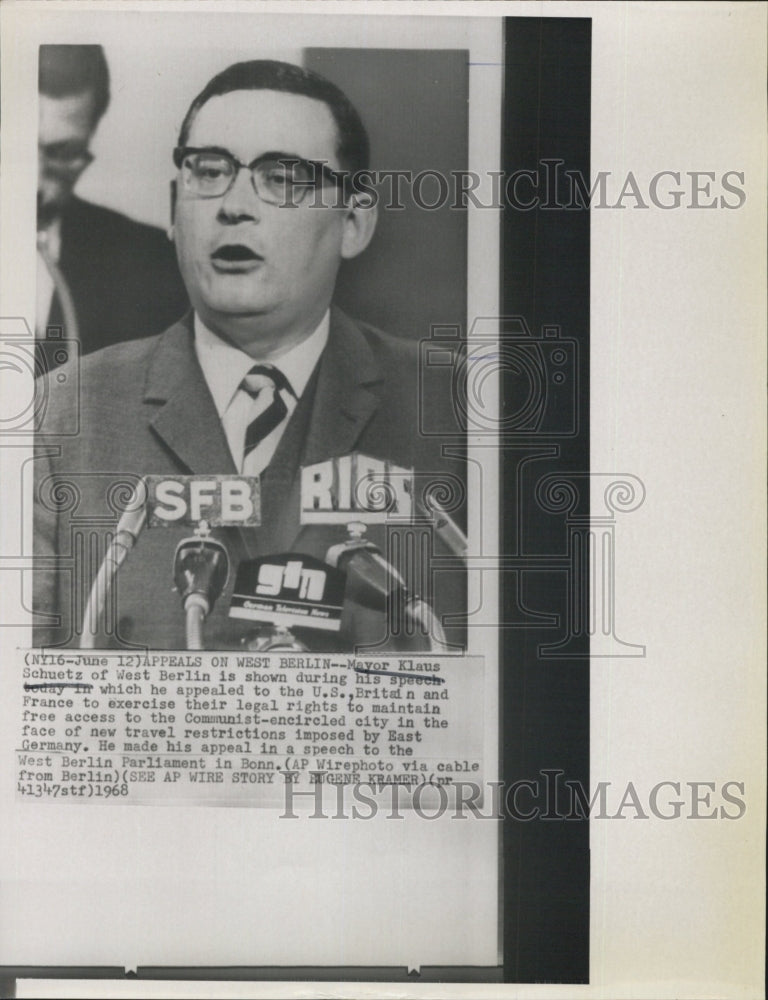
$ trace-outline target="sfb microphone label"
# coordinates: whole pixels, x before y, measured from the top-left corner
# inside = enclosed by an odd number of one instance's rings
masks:
[[[345,585],[345,573],[309,555],[286,553],[241,562],[238,568],[229,613],[230,617],[279,625],[337,631],[340,627]]]
[[[178,526],[197,527],[202,519],[212,527],[232,527],[259,526],[261,522],[260,493],[260,478],[231,475],[158,476],[152,475],[146,477],[147,491],[147,522],[149,527]]]

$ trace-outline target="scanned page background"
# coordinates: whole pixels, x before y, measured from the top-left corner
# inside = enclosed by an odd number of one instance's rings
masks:
[[[746,812],[738,821],[710,820],[595,820],[592,826],[591,985],[577,990],[586,997],[758,996],[762,993],[764,920],[765,747],[764,599],[765,143],[765,6],[761,4],[475,4],[471,14],[593,17],[593,171],[611,171],[614,192],[631,169],[642,187],[659,171],[743,171],[746,200],[738,210],[628,207],[592,212],[592,469],[637,475],[645,485],[646,501],[622,521],[617,537],[616,594],[618,633],[647,646],[646,658],[592,662],[592,779],[647,790],[658,782],[744,782]],[[488,935],[496,889],[494,865],[487,863],[491,834],[462,824],[302,826],[294,832],[254,811],[41,809],[13,805],[7,740],[3,746],[2,962],[214,964],[296,961],[366,964],[375,949],[376,961],[494,961]],[[2,315],[32,315],[33,249],[11,234],[33,231],[34,171],[16,162],[30,152],[9,147],[4,138]],[[30,37],[67,15],[3,5],[3,94],[35,92]],[[574,987],[506,986],[508,996],[572,997]],[[468,995],[463,987],[430,987],[423,995]],[[278,995],[278,986],[249,986],[247,995]],[[471,986],[470,996],[499,995],[501,987]],[[97,18],[77,30],[99,41]],[[21,516],[11,503],[4,510],[5,529]],[[3,129],[22,112],[3,107]],[[473,858],[471,869],[455,866],[456,857]],[[6,684],[2,702],[16,711]],[[24,641],[10,628],[7,644]],[[343,995],[363,993],[347,983]]]

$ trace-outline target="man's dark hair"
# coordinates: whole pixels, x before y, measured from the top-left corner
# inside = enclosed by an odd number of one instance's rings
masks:
[[[94,99],[93,114],[94,125],[98,122],[108,105],[110,97],[109,72],[102,45],[74,45],[42,44],[39,51],[39,92],[49,97],[59,98],[88,93],[92,94]]]
[[[215,76],[192,102],[180,129],[178,146],[186,145],[193,120],[200,108],[211,98],[240,90],[271,90],[313,98],[326,104],[331,112],[338,131],[337,155],[343,167],[353,172],[367,168],[369,164],[369,142],[367,132],[357,111],[343,92],[335,85],[318,74],[295,65],[271,60],[254,60],[234,64]]]

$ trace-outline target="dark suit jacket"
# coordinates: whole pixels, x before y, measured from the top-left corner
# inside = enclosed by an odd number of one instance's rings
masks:
[[[91,356],[82,363],[80,398],[52,376],[44,392],[48,403],[38,440],[40,455],[36,460],[35,552],[55,569],[39,568],[35,574],[35,611],[57,617],[35,631],[37,645],[74,644],[95,568],[103,558],[106,534],[115,527],[121,493],[124,501],[138,477],[145,474],[236,473],[221,424],[194,353],[191,315],[158,337],[121,344]],[[255,529],[222,529],[214,533],[226,543],[234,569],[242,559],[288,551],[324,557],[330,545],[345,540],[345,526],[299,526],[299,467],[356,451],[430,474],[459,476],[464,469],[441,458],[438,441],[418,433],[417,354],[414,345],[388,336],[332,310],[328,345],[262,479],[262,526]],[[190,529],[160,528],[146,530],[122,567],[117,581],[114,634],[105,636],[104,645],[144,645],[156,648],[185,648],[184,625],[179,596],[173,592],[172,564],[176,545]],[[205,626],[207,648],[233,648],[254,625],[226,617],[234,573]],[[342,651],[362,642],[376,643],[388,634],[381,614],[375,624],[355,605],[346,608],[342,635],[333,637],[330,646]],[[458,613],[465,611],[463,572],[439,573],[438,590],[451,595],[440,609]],[[310,648],[328,648],[328,636],[312,636]],[[371,526],[368,536],[385,546],[384,531]],[[420,642],[404,638],[405,648],[424,648]],[[59,437],[73,430],[79,406],[79,434]],[[429,567],[418,566],[411,580]],[[418,591],[429,592],[429,578]],[[434,403],[446,409],[447,399]]]
[[[59,267],[70,288],[78,319],[81,355],[123,341],[160,333],[183,315],[188,307],[187,295],[178,270],[174,248],[161,230],[132,220],[121,214],[74,197],[62,213]],[[63,321],[58,297],[54,295],[48,321],[49,326],[61,326]]]

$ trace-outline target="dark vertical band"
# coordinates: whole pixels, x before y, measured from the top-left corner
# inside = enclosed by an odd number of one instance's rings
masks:
[[[516,195],[508,189],[502,224],[501,314],[519,318],[508,323],[502,350],[515,350],[522,330],[541,343],[523,352],[534,368],[540,365],[544,395],[540,409],[506,428],[501,456],[503,552],[516,559],[517,570],[502,573],[501,694],[502,774],[507,790],[517,781],[535,781],[537,797],[525,790],[519,797],[520,815],[538,809],[537,819],[513,818],[506,809],[503,830],[503,946],[505,982],[589,982],[589,821],[562,818],[570,809],[563,782],[570,779],[589,789],[589,680],[588,637],[584,632],[571,638],[568,657],[548,658],[539,647],[561,640],[576,589],[586,579],[561,567],[568,548],[566,519],[543,509],[535,491],[546,475],[589,472],[589,211],[571,204],[565,170],[578,171],[588,184],[590,167],[590,104],[591,20],[572,18],[506,18],[505,23],[505,85],[502,124],[502,167],[508,177],[521,176]],[[505,414],[514,416],[524,410],[525,373],[512,364],[502,368]],[[566,346],[565,382],[552,382],[553,343],[548,338],[559,338]],[[561,560],[560,569],[531,571],[549,558]],[[579,516],[588,514],[588,488],[580,499]],[[531,616],[530,611],[551,615],[549,622]],[[560,790],[557,800],[550,794],[556,783]]]

